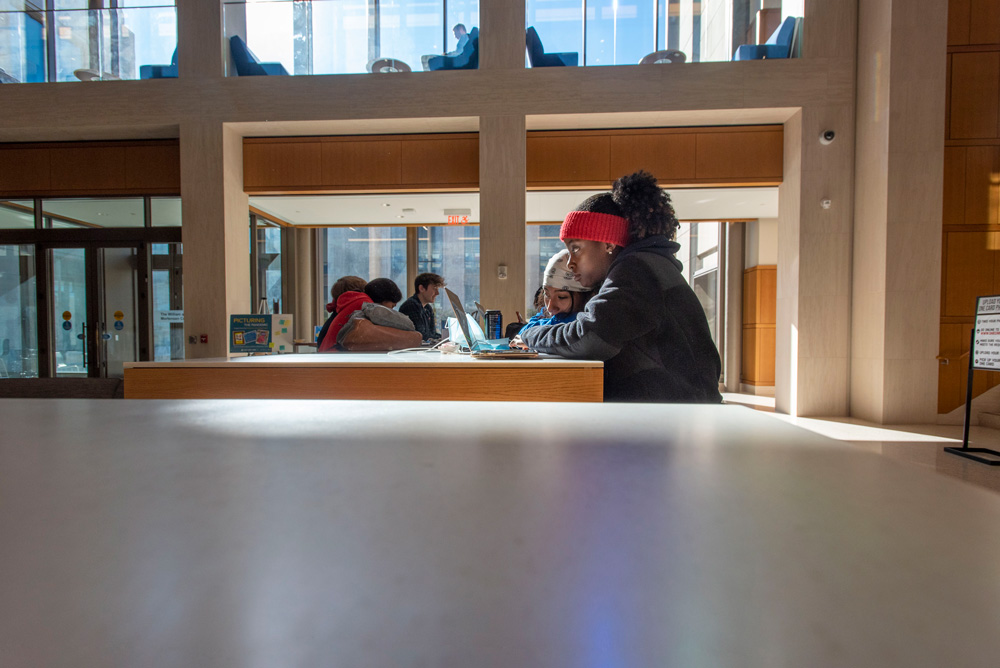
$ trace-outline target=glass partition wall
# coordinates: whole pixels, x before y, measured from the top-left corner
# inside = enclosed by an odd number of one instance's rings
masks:
[[[0,200],[0,378],[29,378],[122,377],[124,362],[152,359],[184,359],[181,247],[180,240],[180,197],[120,197]]]
[[[0,0],[0,83],[28,83],[153,78],[157,76],[176,76],[177,23],[175,1],[169,0]]]
[[[480,0],[241,0],[224,3],[225,36],[234,67],[229,76],[264,75],[307,75],[417,71],[444,69],[476,69],[478,57],[469,58],[478,43],[469,38],[478,35]]]

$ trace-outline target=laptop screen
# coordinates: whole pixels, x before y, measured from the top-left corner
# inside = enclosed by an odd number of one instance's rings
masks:
[[[461,301],[457,295],[448,288],[444,288],[446,294],[454,312],[459,325],[471,350],[476,350],[481,342],[478,338],[474,339],[469,327],[467,314]]]

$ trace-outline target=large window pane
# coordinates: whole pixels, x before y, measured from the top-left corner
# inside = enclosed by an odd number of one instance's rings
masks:
[[[374,57],[385,57],[401,60],[415,70],[420,70],[421,55],[443,53],[444,13],[444,0],[380,0],[379,5],[379,48]]]
[[[142,198],[116,198],[114,199],[64,199],[43,201],[43,226],[47,228],[107,228],[144,227],[144,203]]]
[[[430,272],[441,275],[445,280],[448,288],[457,294],[468,310],[474,308],[474,302],[480,299],[479,267],[480,263],[479,226],[452,225],[450,226],[429,226],[420,228],[418,232],[418,262],[417,273]],[[442,291],[433,305],[439,322],[453,315],[451,306]],[[485,308],[494,308],[496,305],[485,304]]]
[[[681,247],[676,256],[683,264],[682,274],[694,291],[706,313],[713,339],[718,344],[718,301],[719,245],[721,224],[716,222],[689,223],[681,222],[676,239]]]
[[[182,244],[178,243],[153,244],[151,248],[153,361],[164,361],[185,358],[183,312],[183,266]]]
[[[586,65],[613,65],[636,64],[647,54],[655,51],[654,36],[655,17],[653,0],[587,0],[587,28]]]
[[[367,281],[382,277],[389,278],[396,283],[405,299],[411,287],[406,283],[406,227],[330,227],[321,231],[319,244],[324,253],[322,268],[324,298],[328,301],[333,283],[343,276],[359,276]]]
[[[526,26],[535,28],[546,52],[574,52],[579,54],[579,61],[581,65],[585,64],[583,54],[583,0],[526,0]]]
[[[34,208],[32,200],[5,200],[0,202],[0,229],[30,229],[34,227]]]
[[[245,11],[245,41],[260,62],[280,62],[288,72],[295,72],[294,53],[294,11],[299,3],[262,1],[258,3],[252,0],[244,5],[227,6],[226,11]]]
[[[324,74],[359,73],[365,72],[368,61],[376,56],[369,47],[369,9],[367,0],[344,0],[340,2],[312,2],[312,42],[313,73]]]
[[[524,316],[529,317],[537,312],[534,306],[534,298],[537,291],[541,286],[544,269],[549,259],[560,250],[566,249],[559,237],[560,225],[528,225],[526,229],[526,265],[525,302],[528,313]]]
[[[458,24],[464,25],[469,33],[474,28],[478,28],[480,21],[480,0],[447,0],[447,17],[445,22],[447,42],[446,51],[450,52],[457,49],[457,40],[454,35],[453,28]]]
[[[266,300],[266,312],[283,313],[282,289],[281,254],[281,228],[274,226],[269,226],[262,220],[258,220],[256,244],[257,259],[256,278],[258,288],[258,300]]]
[[[56,371],[56,377],[86,377],[90,361],[87,356],[87,337],[93,334],[95,323],[87,323],[86,261],[84,248],[52,249],[50,256],[52,276],[52,304],[51,321],[56,325],[53,333]]]
[[[38,376],[37,307],[34,247],[30,245],[0,245],[0,378],[26,378]]]
[[[151,225],[155,227],[180,227],[182,224],[182,209],[181,198],[177,197],[163,198],[155,197],[151,199]]]

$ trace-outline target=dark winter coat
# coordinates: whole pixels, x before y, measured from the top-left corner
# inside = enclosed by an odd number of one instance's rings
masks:
[[[430,304],[422,305],[417,295],[415,294],[399,305],[398,311],[408,316],[413,323],[416,330],[420,332],[424,340],[440,338],[440,334],[435,327],[435,320],[433,308]]]
[[[681,274],[682,265],[675,255],[680,246],[663,236],[655,236],[630,244],[613,260],[607,277],[596,294],[574,321],[566,324],[532,328],[521,332],[521,339],[533,349],[570,358],[604,360],[604,399],[609,401],[700,403],[719,403],[722,399],[718,386],[721,370],[721,361],[700,302]]]

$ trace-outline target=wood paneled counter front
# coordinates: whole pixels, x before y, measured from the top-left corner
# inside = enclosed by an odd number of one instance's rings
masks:
[[[570,360],[553,357],[519,360],[477,360],[465,355],[414,352],[389,355],[377,353],[299,354],[157,362],[125,363],[125,397],[132,399],[206,399],[210,398],[442,400],[473,401],[575,401],[600,402],[603,397],[603,363],[598,361]]]

